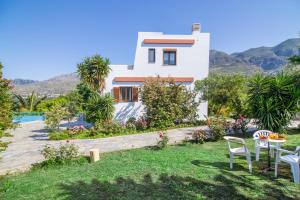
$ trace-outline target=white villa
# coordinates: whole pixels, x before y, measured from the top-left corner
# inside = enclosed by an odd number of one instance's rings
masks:
[[[147,78],[160,76],[162,78],[168,78],[170,77],[180,84],[183,84],[192,89],[194,86],[194,81],[208,77],[209,67],[209,49],[210,33],[202,33],[200,29],[200,24],[196,23],[192,25],[192,34],[188,35],[166,35],[160,32],[139,32],[138,37],[135,56],[134,65],[111,65],[112,70],[106,81],[106,91],[112,94],[115,99],[115,119],[121,121],[126,121],[128,118],[133,117],[138,118],[143,113],[143,106],[138,97],[138,87],[140,87]],[[199,107],[199,115],[202,119],[207,113],[207,102],[203,102]]]

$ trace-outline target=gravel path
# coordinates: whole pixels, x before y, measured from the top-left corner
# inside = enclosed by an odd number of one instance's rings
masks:
[[[44,129],[44,122],[34,122],[34,123],[23,125],[23,126],[11,131],[12,137],[1,138],[5,141],[9,141],[11,142],[6,150],[0,153],[0,175],[4,175],[20,171],[28,170],[32,164],[43,161],[43,157],[40,152],[46,144],[53,146],[58,146],[66,141],[49,141],[48,138],[47,133]],[[148,146],[152,146],[156,144],[158,139],[158,133],[142,133],[144,134],[139,134],[106,138],[92,139],[83,139],[71,140],[71,142],[79,146],[80,152],[85,155],[88,155],[90,149],[95,148],[99,149],[100,153],[116,151],[135,148],[139,148]],[[167,131],[170,138],[170,143],[172,144],[180,142],[186,138],[184,137],[191,137],[191,132],[196,128],[181,128]],[[208,129],[204,126],[202,127],[195,127],[201,129]]]

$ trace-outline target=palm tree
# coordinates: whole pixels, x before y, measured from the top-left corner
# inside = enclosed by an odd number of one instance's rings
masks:
[[[257,75],[252,78],[249,84],[249,104],[252,111],[253,117],[256,119],[259,126],[264,129],[268,129],[274,131],[280,131],[289,124],[291,119],[294,117],[298,110],[299,101],[300,97],[300,88],[296,87],[293,75],[287,74],[289,73],[280,72],[273,75]]]
[[[109,73],[110,73],[111,69],[109,66],[110,62],[108,58],[104,58],[99,55],[93,55],[95,56],[85,58],[83,62],[77,65],[77,73],[79,74],[80,80],[88,86],[93,90],[98,92],[101,94],[105,88],[105,80]]]
[[[47,96],[42,96],[44,97],[39,98],[37,94],[33,91],[30,95],[25,98],[20,95],[16,94],[14,94],[14,95],[17,100],[18,106],[20,111],[26,111],[31,112],[35,111],[37,107],[41,102],[47,98]]]

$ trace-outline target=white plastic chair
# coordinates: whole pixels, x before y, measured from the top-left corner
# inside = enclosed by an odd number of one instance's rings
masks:
[[[259,161],[260,151],[260,149],[268,149],[268,145],[267,141],[260,140],[261,135],[262,136],[269,137],[270,133],[272,133],[272,131],[266,130],[258,130],[253,134],[253,138],[255,141],[256,158],[256,161]],[[272,145],[270,143],[270,154],[273,158],[274,156],[274,149],[278,146]]]
[[[245,142],[242,138],[227,136],[225,136],[224,139],[227,140],[228,147],[229,151],[230,159],[230,166],[231,170],[233,168],[234,156],[235,155],[245,155],[248,163],[250,173],[252,173],[252,169],[251,154],[247,147]],[[242,145],[241,147],[233,148],[231,147],[231,143],[234,143]]]
[[[293,175],[294,182],[298,184],[299,184],[300,174],[299,175],[300,155],[300,146],[297,146],[296,150],[294,152],[278,148],[277,150],[275,164],[275,177],[277,177],[278,173],[278,165],[281,161],[286,163],[290,164],[291,168],[291,171]],[[282,157],[282,153],[284,153],[287,155],[283,155]]]

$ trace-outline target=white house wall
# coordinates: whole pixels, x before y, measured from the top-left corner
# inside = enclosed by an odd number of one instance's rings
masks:
[[[113,87],[126,86],[141,86],[143,83],[131,82],[113,82],[114,77],[143,77],[156,76],[158,75],[162,77],[193,77],[194,81],[203,79],[208,76],[209,68],[209,43],[210,37],[208,33],[203,33],[197,32],[191,35],[165,35],[161,33],[139,32],[138,35],[135,58],[133,67],[128,65],[111,65],[112,71],[109,75],[106,81],[106,92],[110,92],[112,94]],[[137,118],[143,114],[143,106],[140,101],[137,102],[121,102],[115,103],[115,119],[121,121],[126,121],[128,118],[133,116]],[[195,44],[143,44],[144,39],[193,39]],[[171,65],[167,66],[163,65],[163,49],[168,48],[176,49],[176,65]],[[155,63],[148,63],[148,48],[155,48],[155,52],[156,56]],[[199,114],[201,118],[207,115],[207,102],[203,102],[199,107]],[[193,89],[195,83],[186,83],[187,86]]]

